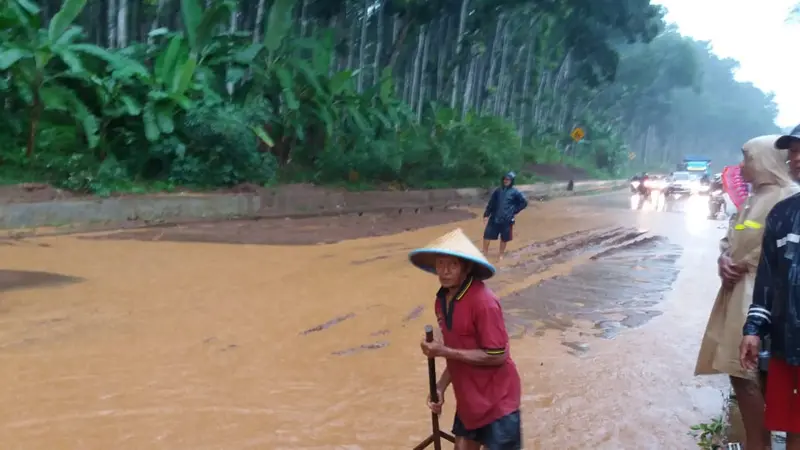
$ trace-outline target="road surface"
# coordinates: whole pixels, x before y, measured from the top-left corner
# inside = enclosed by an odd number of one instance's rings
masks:
[[[434,323],[432,304],[437,280],[407,264],[406,253],[459,225],[478,242],[482,228],[480,219],[460,211],[454,222],[382,236],[347,240],[333,244],[269,245],[189,242],[199,229],[163,230],[95,237],[63,236],[2,242],[4,272],[0,272],[0,449],[71,449],[409,449],[428,435],[426,364],[418,345],[425,324]],[[626,193],[534,203],[519,216],[510,252],[490,286],[503,297],[512,344],[512,354],[522,372],[524,435],[527,449],[687,449],[695,447],[687,429],[720,414],[726,383],[721,377],[692,377],[697,350],[718,284],[714,271],[718,240],[724,233],[724,222],[706,220],[702,203],[682,213],[631,210]],[[245,234],[254,236],[256,226],[320,237],[337,227],[350,233],[382,223],[380,218],[362,218],[340,223],[336,219],[247,225]],[[451,425],[454,400],[448,396],[442,422]],[[214,237],[215,226],[207,225],[202,232]]]

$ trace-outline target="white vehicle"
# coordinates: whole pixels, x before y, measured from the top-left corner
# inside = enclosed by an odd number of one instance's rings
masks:
[[[662,191],[667,187],[668,183],[667,177],[663,175],[651,175],[645,183],[645,187],[652,191]]]
[[[676,198],[689,195],[692,193],[695,181],[689,172],[674,172],[669,179],[669,182],[667,188],[667,194],[675,197]]]
[[[703,174],[690,172],[690,176],[691,180],[690,187],[693,194],[708,194],[710,189],[710,183],[702,183]]]

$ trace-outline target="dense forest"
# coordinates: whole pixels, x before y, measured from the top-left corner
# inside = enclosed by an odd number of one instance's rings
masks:
[[[751,137],[777,131],[773,98],[748,83],[735,82],[736,61],[715,57],[708,44],[684,37],[664,21],[664,10],[646,0],[235,0],[41,0],[5,0],[0,6],[0,179],[47,181],[69,189],[103,192],[146,186],[225,186],[244,182],[311,181],[319,183],[359,183],[422,186],[484,182],[509,169],[536,163],[572,163],[612,177],[633,168],[669,167],[688,153],[728,162],[736,159],[742,143]],[[586,138],[574,143],[569,133],[580,126]]]

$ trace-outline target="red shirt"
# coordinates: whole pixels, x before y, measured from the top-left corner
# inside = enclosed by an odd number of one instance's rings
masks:
[[[468,279],[448,306],[445,297],[446,289],[441,289],[437,295],[435,310],[438,322],[443,335],[444,345],[454,349],[481,349],[490,354],[501,354],[509,352],[509,341],[501,307],[498,299],[493,292],[480,281]],[[447,367],[450,374],[456,401],[457,415],[468,430],[475,430],[518,410],[521,402],[521,381],[515,365],[509,354],[504,363],[498,366],[478,366],[451,359],[447,359]]]

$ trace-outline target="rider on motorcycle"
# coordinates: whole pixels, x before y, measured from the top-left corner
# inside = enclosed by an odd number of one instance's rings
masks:
[[[638,190],[640,194],[645,195],[649,193],[649,189],[646,185],[648,180],[649,180],[649,176],[647,172],[643,172],[640,178],[639,179],[640,184],[639,182]]]
[[[726,208],[726,203],[723,184],[721,174],[718,174],[713,177],[710,182],[708,206],[709,206],[709,219],[716,219],[719,214],[725,212]]]
[[[723,190],[723,184],[721,174],[717,174],[711,179],[710,186],[710,191],[713,192],[719,190]]]

